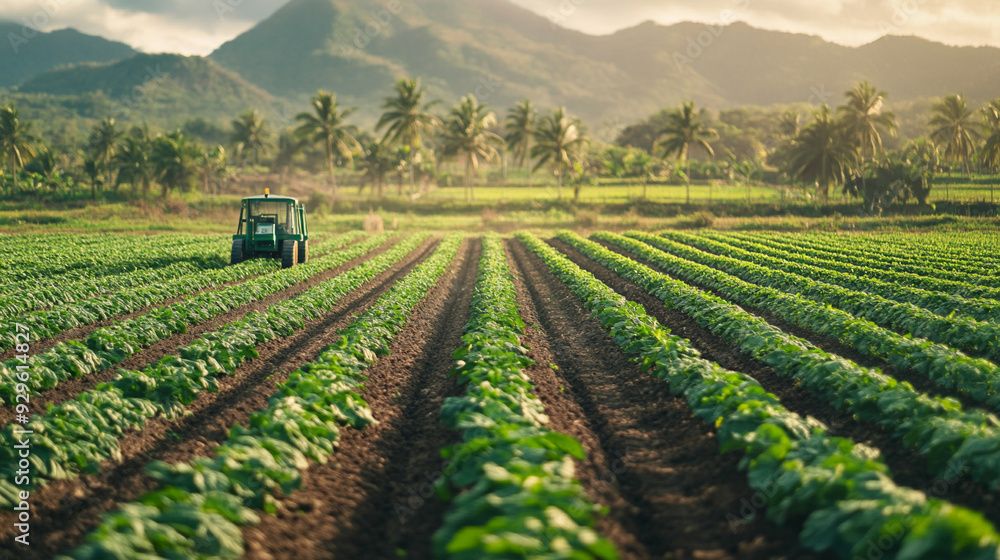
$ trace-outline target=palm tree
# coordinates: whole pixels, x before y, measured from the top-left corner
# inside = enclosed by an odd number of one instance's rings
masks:
[[[797,136],[800,130],[801,120],[801,115],[797,111],[791,110],[787,110],[781,114],[778,126],[778,130],[783,137],[788,138],[793,138]]]
[[[532,140],[536,131],[537,111],[530,101],[525,99],[512,108],[506,118],[505,129],[505,138],[506,144],[518,164],[527,168],[528,174],[528,188],[532,188],[532,179],[533,171],[531,163]]]
[[[902,154],[907,163],[921,168],[933,173],[938,171],[940,163],[940,155],[937,147],[928,137],[920,137],[910,141],[904,146]]]
[[[393,144],[401,144],[406,148],[410,179],[410,194],[412,195],[415,187],[414,164],[419,163],[419,152],[422,147],[422,138],[424,134],[431,134],[442,122],[428,111],[438,102],[425,102],[427,92],[421,85],[419,79],[401,79],[395,85],[396,96],[386,98],[382,106],[384,112],[376,126],[376,132],[386,128],[384,139]]]
[[[356,127],[346,124],[345,119],[354,112],[356,108],[348,108],[341,110],[334,94],[320,90],[311,100],[313,113],[305,112],[299,113],[295,119],[301,123],[295,133],[301,140],[322,143],[332,187],[332,194],[335,201],[338,195],[338,187],[335,174],[336,159],[342,159],[348,162],[352,161],[354,153],[361,149],[354,135],[358,134]]]
[[[101,174],[101,163],[91,157],[87,157],[83,162],[82,169],[83,173],[88,177],[91,187],[92,195],[92,199],[96,199],[97,186],[100,180],[99,178]]]
[[[882,150],[882,139],[880,131],[885,131],[894,137],[897,127],[895,116],[892,112],[883,110],[884,101],[888,94],[870,85],[868,81],[863,81],[844,94],[848,101],[839,110],[841,117],[841,121],[846,128],[849,135],[858,142],[860,150],[859,174],[864,184],[865,171],[864,169],[870,147],[873,160]]]
[[[828,201],[831,184],[836,181],[843,181],[856,159],[856,154],[845,127],[833,117],[828,106],[824,105],[821,109],[814,112],[814,121],[800,131],[799,135],[794,139],[788,159],[792,174],[804,181],[813,182],[817,185],[822,202]]]
[[[213,150],[203,149],[196,163],[198,173],[200,174],[203,184],[203,192],[208,195],[211,191],[211,185],[215,185],[215,193],[220,195],[221,189],[221,182],[226,176],[229,169],[228,164],[228,156],[224,147],[218,144]]]
[[[372,140],[365,144],[361,157],[358,161],[358,169],[364,173],[359,193],[362,192],[367,181],[371,181],[373,185],[373,194],[380,198],[384,195],[387,175],[397,170],[400,163],[400,156],[384,141]]]
[[[151,159],[155,170],[157,179],[163,188],[162,195],[166,197],[170,189],[178,189],[189,185],[197,170],[196,164],[201,152],[199,147],[189,142],[187,138],[178,131],[170,134],[157,137],[153,143]]]
[[[704,110],[696,113],[694,102],[685,102],[680,108],[676,109],[668,115],[665,124],[658,133],[658,145],[665,159],[676,154],[677,159],[685,164],[686,174],[686,201],[690,205],[690,150],[692,146],[701,146],[710,156],[714,156],[714,150],[708,142],[718,137],[717,131],[707,126],[704,122]]]
[[[13,176],[13,191],[18,191],[18,168],[24,166],[25,158],[34,156],[36,152],[35,145],[37,140],[32,131],[33,126],[31,122],[21,121],[19,117],[19,112],[15,107],[0,107],[0,151],[10,164]]]
[[[117,184],[114,181],[114,168],[112,162],[120,140],[123,134],[118,128],[114,117],[103,120],[92,129],[89,139],[88,146],[93,157],[101,162],[103,167],[105,185],[117,188]]]
[[[582,130],[582,121],[567,113],[565,107],[560,107],[540,120],[535,136],[536,145],[532,149],[531,155],[536,160],[535,171],[546,165],[551,165],[558,182],[558,198],[561,199],[564,176],[578,161],[589,142]]]
[[[933,116],[929,123],[932,129],[930,137],[935,144],[944,148],[944,156],[951,161],[959,160],[964,163],[966,175],[971,175],[970,160],[976,149],[976,144],[981,138],[980,129],[974,121],[974,113],[968,106],[962,94],[954,94],[946,97],[933,105],[932,110]]]
[[[286,184],[288,177],[289,171],[292,167],[295,156],[300,152],[304,145],[304,141],[296,137],[294,134],[282,133],[278,139],[277,148],[273,164],[279,171],[280,179],[280,184]]]
[[[241,166],[252,160],[254,165],[258,165],[262,159],[269,157],[271,149],[270,136],[270,129],[265,119],[255,110],[247,110],[236,119],[232,121],[232,131],[230,139],[235,148],[235,155]]]
[[[484,104],[480,104],[474,95],[464,96],[459,105],[452,108],[442,130],[444,156],[458,156],[465,161],[465,175],[464,180],[467,200],[474,200],[474,178],[479,168],[480,159],[490,162],[498,161],[500,154],[497,146],[504,144],[502,138],[488,129],[497,125],[497,116]]]
[[[115,165],[119,170],[117,182],[131,184],[134,193],[137,186],[141,184],[143,193],[147,193],[154,176],[154,169],[150,157],[151,146],[147,138],[133,136],[127,136],[114,158]]]
[[[985,139],[984,143],[982,156],[984,165],[994,173],[1000,168],[1000,98],[994,100],[981,110],[984,117],[983,127],[984,131],[983,135]],[[994,186],[991,180],[991,204],[994,200]]]

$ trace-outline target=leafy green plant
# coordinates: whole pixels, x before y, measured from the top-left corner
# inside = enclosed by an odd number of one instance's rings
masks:
[[[669,382],[672,393],[683,395],[695,414],[716,427],[721,452],[739,451],[744,454],[739,467],[746,469],[749,483],[767,498],[767,517],[780,524],[804,517],[805,523],[799,540],[810,550],[835,552],[841,559],[866,555],[871,543],[879,543],[882,558],[911,560],[945,558],[984,560],[997,556],[1000,535],[981,515],[893,484],[887,467],[877,457],[877,451],[843,438],[830,437],[822,424],[810,418],[802,418],[784,408],[777,399],[746,374],[728,371],[705,359],[685,340],[672,335],[637,304],[626,300],[533,235],[522,233],[517,238],[538,255],[592,312],[620,347],[654,376]]]
[[[176,466],[156,461],[146,468],[164,487],[104,517],[100,526],[87,537],[85,544],[68,554],[74,559],[135,558],[144,555],[169,558],[240,557],[245,553],[239,527],[260,521],[255,511],[276,512],[276,493],[289,494],[301,485],[301,472],[307,468],[310,460],[324,464],[334,451],[341,426],[361,429],[374,423],[370,409],[360,396],[365,371],[387,348],[406,324],[406,318],[448,268],[458,251],[463,236],[455,234],[443,240],[432,256],[396,284],[369,309],[342,331],[340,341],[324,349],[315,361],[296,370],[272,395],[267,409],[252,414],[247,427],[234,426],[227,442],[215,448],[213,458],[203,457]]]
[[[533,384],[523,369],[533,364],[519,339],[525,328],[517,309],[516,292],[499,235],[485,235],[470,319],[464,330],[463,346],[453,353],[457,364],[450,374],[467,387],[466,396],[447,398],[441,412],[443,424],[462,433],[463,441],[442,451],[442,455],[450,461],[445,473],[448,484],[463,491],[453,500],[442,527],[434,536],[435,555],[440,558],[467,559],[524,557],[531,558],[618,558],[613,545],[594,531],[594,515],[600,509],[589,501],[581,485],[573,477],[573,459],[584,459],[583,447],[574,438],[548,429],[543,404],[533,393]]]
[[[876,370],[868,369],[842,357],[825,352],[807,341],[790,335],[725,300],[697,289],[569,232],[559,235],[584,254],[640,286],[670,307],[678,309],[743,352],[773,367],[776,374],[792,378],[812,394],[840,409],[848,411],[860,420],[881,426],[904,444],[927,458],[929,469],[935,473],[944,472],[949,464],[960,464],[968,468],[973,479],[992,487],[1000,484],[1000,464],[995,460],[1000,454],[1000,421],[994,415],[981,411],[965,411],[959,402],[950,398],[931,397],[916,391],[909,383],[900,383]]]

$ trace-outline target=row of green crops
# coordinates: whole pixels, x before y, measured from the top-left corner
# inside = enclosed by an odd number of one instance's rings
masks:
[[[964,232],[960,234],[928,233],[918,235],[904,234],[855,235],[812,233],[808,235],[775,233],[757,234],[800,245],[864,256],[879,255],[891,260],[917,264],[929,264],[946,270],[970,272],[983,275],[994,274],[1000,266],[1000,261],[992,250],[985,251],[981,248],[970,250],[963,245],[963,241],[973,238],[981,239],[991,248],[1000,242],[998,235],[985,232]]]
[[[598,511],[574,476],[574,459],[585,459],[583,447],[573,437],[549,430],[541,401],[533,393],[533,384],[523,369],[533,364],[519,340],[525,326],[518,313],[515,288],[506,263],[502,241],[497,234],[488,234],[484,239],[470,319],[463,336],[463,346],[454,353],[457,362],[451,374],[468,388],[465,396],[447,398],[442,408],[443,424],[462,433],[462,442],[442,451],[449,464],[445,474],[450,487],[465,490],[454,499],[434,540],[435,555],[441,559],[536,558],[614,559],[618,557],[613,545],[594,531],[594,514]]]
[[[4,290],[29,289],[38,283],[42,284],[125,273],[144,268],[156,268],[191,259],[193,255],[201,255],[227,245],[223,236],[181,235],[140,236],[136,235],[112,236],[103,234],[90,236],[17,236],[10,238],[0,259],[0,267],[6,271],[0,283]]]
[[[360,396],[365,379],[364,370],[387,352],[390,345],[405,325],[408,316],[453,261],[462,240],[461,235],[451,235],[440,244],[433,255],[388,291],[369,309],[338,334],[339,341],[323,350],[317,359],[293,372],[287,381],[279,384],[266,409],[252,414],[247,427],[234,426],[227,442],[215,448],[212,458],[202,456],[186,463],[171,465],[157,461],[147,469],[163,487],[105,516],[100,526],[86,538],[88,542],[68,555],[78,560],[153,558],[238,558],[245,552],[239,527],[256,523],[259,519],[254,510],[276,512],[275,497],[279,492],[287,496],[302,484],[301,474],[313,462],[324,463],[333,454],[343,425],[359,429],[375,423],[370,409]]]
[[[988,360],[971,358],[950,348],[926,340],[904,337],[828,305],[799,296],[755,285],[709,267],[679,258],[654,248],[663,239],[641,234],[629,234],[636,239],[606,233],[597,233],[592,238],[613,244],[650,263],[676,278],[702,286],[738,304],[764,309],[795,326],[836,339],[863,354],[885,359],[902,371],[913,371],[946,388],[960,390],[1000,411],[1000,368]]]
[[[969,470],[972,478],[993,488],[1000,484],[1000,422],[995,415],[980,411],[964,411],[955,399],[931,397],[915,391],[912,386],[838,356],[824,352],[807,341],[790,335],[722,299],[699,290],[571,233],[565,233],[560,236],[586,256],[615,272],[661,300],[669,307],[678,309],[744,353],[772,367],[778,375],[792,378],[816,397],[867,422],[882,426],[887,432],[927,457],[930,470],[940,475],[953,465],[961,465]]]
[[[83,293],[80,303],[67,303],[52,309],[34,312],[19,318],[17,322],[28,326],[35,341],[45,339],[72,328],[89,324],[132,312],[180,295],[188,294],[277,270],[278,262],[267,259],[260,259],[242,263],[234,267],[226,267],[200,271],[174,278],[165,278],[160,282],[87,299]],[[358,234],[353,233],[333,238],[316,249],[316,254],[320,255],[345,246],[357,238]],[[0,350],[12,347],[14,327],[12,323],[0,326]],[[15,301],[19,297],[15,294],[9,297]]]
[[[886,328],[961,349],[974,355],[1000,361],[1000,324],[980,321],[960,316],[942,316],[909,303],[902,303],[827,283],[816,281],[800,275],[766,267],[733,257],[709,253],[662,237],[631,232],[626,234],[678,257],[717,269],[752,283],[803,296],[812,300],[833,306]],[[732,254],[739,257],[744,253],[735,249]]]
[[[994,274],[965,270],[955,271],[929,264],[924,260],[905,262],[895,259],[886,259],[874,252],[850,252],[833,249],[818,249],[766,236],[735,233],[725,233],[720,239],[734,239],[751,242],[772,248],[834,263],[839,263],[837,270],[854,269],[861,265],[867,271],[888,271],[895,274],[905,274],[951,281],[993,288],[1000,286],[1000,279]]]
[[[1000,302],[989,299],[969,299],[945,293],[930,291],[826,269],[798,262],[799,256],[788,254],[780,258],[737,246],[752,248],[757,244],[746,242],[721,243],[704,237],[675,232],[661,234],[666,238],[714,253],[733,257],[763,266],[797,274],[812,279],[879,296],[902,303],[910,303],[944,316],[955,313],[983,321],[1000,322]]]
[[[154,283],[158,283],[199,272],[208,269],[218,269],[228,264],[228,258],[213,254],[210,258],[178,262],[161,268],[146,268],[118,275],[108,275],[97,278],[55,283],[50,286],[38,286],[22,291],[12,292],[0,297],[0,318],[7,318],[28,312],[76,302],[109,293],[117,292]]]
[[[790,259],[799,264],[807,265],[825,270],[838,272],[870,281],[908,287],[931,292],[938,292],[968,299],[1000,300],[1000,289],[980,285],[975,276],[970,275],[970,279],[957,281],[892,271],[883,266],[871,266],[860,260],[849,262],[812,256],[801,250],[788,250],[726,234],[705,231],[702,236],[755,252],[779,258]],[[996,278],[984,278],[991,281]]]
[[[552,272],[568,286],[606,328],[614,341],[654,376],[669,382],[672,393],[683,395],[695,414],[716,427],[721,452],[737,451],[745,454],[739,466],[747,471],[749,483],[767,502],[767,517],[780,524],[805,520],[800,540],[805,547],[818,551],[831,551],[843,558],[866,558],[873,549],[885,560],[930,560],[935,559],[992,560],[997,557],[1000,534],[979,514],[927,496],[919,491],[896,486],[874,450],[842,438],[834,438],[815,420],[802,418],[784,408],[777,399],[747,375],[726,370],[706,360],[684,340],[668,333],[635,302],[630,302],[529,233],[517,237],[546,263]]]
[[[389,234],[381,234],[336,253],[293,268],[278,271],[270,261],[253,260],[209,274],[230,274],[232,280],[254,276],[269,271],[277,271],[250,281],[195,295],[165,307],[155,309],[143,315],[96,330],[84,341],[62,342],[42,353],[30,356],[26,361],[31,373],[23,382],[16,368],[23,363],[15,358],[0,364],[0,401],[9,405],[16,404],[16,383],[24,383],[32,395],[51,388],[66,380],[93,374],[118,364],[142,349],[172,335],[186,332],[188,326],[202,323],[226,312],[257,301],[362,255],[383,244],[388,238]],[[352,237],[348,236],[331,241],[331,248],[339,244],[346,245]],[[3,328],[13,328],[12,324]]]
[[[120,459],[119,439],[128,429],[142,429],[146,420],[157,415],[175,419],[204,391],[217,391],[219,376],[233,375],[243,362],[258,356],[256,347],[268,341],[289,336],[305,327],[305,320],[318,317],[331,309],[341,297],[388,269],[422,243],[427,235],[416,235],[345,273],[310,289],[296,297],[276,303],[263,312],[254,312],[213,332],[206,333],[188,345],[180,348],[177,355],[167,356],[140,372],[120,370],[114,379],[48,410],[44,416],[33,415],[26,428],[33,431],[31,462],[33,477],[31,484],[37,487],[51,480],[74,477],[79,472],[93,472],[108,458]],[[0,443],[6,448],[0,451],[0,508],[14,503],[15,487],[9,483],[18,467],[13,445],[17,442],[13,423],[0,432]]]

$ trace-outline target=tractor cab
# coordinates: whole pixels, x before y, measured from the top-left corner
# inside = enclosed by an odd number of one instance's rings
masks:
[[[308,259],[308,231],[304,207],[297,199],[270,195],[267,188],[263,196],[243,198],[237,233],[233,237],[231,264],[237,264],[248,259],[261,257],[281,259],[283,268],[290,268],[299,263],[305,263]]]

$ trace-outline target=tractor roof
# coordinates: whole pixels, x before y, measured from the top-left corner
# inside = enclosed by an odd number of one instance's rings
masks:
[[[246,197],[242,200],[247,201],[268,201],[283,202],[298,203],[298,200],[294,198],[281,196],[277,196],[273,195],[265,197],[264,195],[258,195],[260,196]]]

